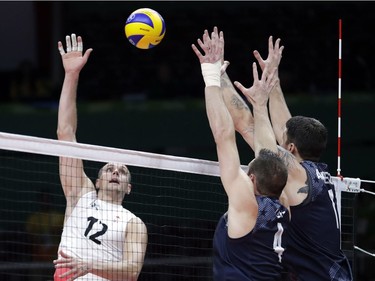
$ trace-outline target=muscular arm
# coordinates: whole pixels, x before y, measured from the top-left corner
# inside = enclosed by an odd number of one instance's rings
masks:
[[[288,107],[285,100],[281,87],[280,83],[278,83],[270,95],[269,104],[269,109],[271,120],[276,137],[279,144],[282,144],[283,140],[282,140],[286,122],[292,117]]]
[[[252,183],[246,173],[241,169],[240,160],[236,143],[234,125],[230,114],[221,95],[219,87],[206,87],[205,93],[206,101],[206,109],[209,122],[215,140],[220,170],[221,181],[228,197],[228,233],[230,237],[234,238],[243,236],[251,230],[256,219],[257,213],[257,203],[255,197]]]
[[[222,33],[218,34],[217,27],[212,34],[212,41],[209,37],[208,32],[204,31],[203,42],[198,38],[198,42],[205,53],[204,57],[200,52],[195,45],[191,45],[201,64],[205,63],[209,64],[209,71],[202,66],[202,73],[206,83],[205,92],[206,111],[210,126],[216,145],[220,169],[220,177],[229,201],[228,208],[228,236],[235,238],[240,237],[248,233],[254,227],[258,209],[251,180],[241,168],[240,161],[235,136],[235,130],[232,118],[225,104],[220,85],[220,63],[223,55],[222,51],[224,40]],[[219,83],[207,84],[208,79],[207,74],[212,75],[211,81],[217,81]]]
[[[253,116],[251,111],[246,103],[238,93],[234,87],[227,73],[225,71],[221,76],[221,86],[224,99],[226,105],[228,109],[233,120],[236,131],[240,133],[243,138],[254,151],[254,123]]]
[[[144,223],[139,218],[135,218],[131,221],[130,221],[127,227],[124,249],[124,254],[122,262],[110,262],[94,261],[90,272],[101,277],[111,280],[116,280],[133,281],[137,280],[143,266],[147,245],[148,240],[147,229]]]
[[[65,75],[59,102],[58,115],[57,134],[58,140],[65,141],[76,142],[77,118],[77,112],[76,99],[79,76],[80,72],[87,61],[92,49],[87,50],[82,57],[82,41],[81,37],[76,38],[72,33],[72,37],[67,36],[67,53],[65,53],[62,43],[59,40],[58,46],[62,59]],[[76,159],[60,157],[59,162],[59,167],[60,179],[67,202],[66,217],[69,216],[78,199],[81,194],[94,189],[93,184],[86,175],[83,169],[83,163],[81,159]],[[72,50],[72,42],[75,47],[74,51]]]
[[[282,145],[282,137],[286,122],[291,116],[289,110],[285,101],[280,82],[277,82],[275,86],[270,94],[269,101],[269,110],[272,124],[275,135],[278,143]],[[267,66],[268,71],[270,71],[275,68],[276,68],[275,76],[278,80],[278,71],[279,65],[281,61],[284,46],[280,46],[280,39],[278,38],[273,45],[273,38],[274,37],[270,36],[268,42],[268,55],[267,59],[263,59],[260,54],[257,50],[254,51],[254,55],[258,62],[263,72]]]

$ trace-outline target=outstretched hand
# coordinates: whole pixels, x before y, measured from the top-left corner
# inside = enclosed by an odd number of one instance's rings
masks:
[[[81,36],[76,37],[76,34],[72,33],[71,36],[67,35],[66,38],[66,52],[64,49],[63,45],[61,41],[58,42],[58,49],[61,55],[64,69],[66,73],[76,72],[80,72],[86,63],[90,55],[93,50],[92,48],[86,50],[83,56],[82,54],[83,50],[83,42]]]
[[[276,74],[277,68],[275,68],[272,70],[268,71],[268,68],[266,67],[263,72],[260,79],[259,78],[257,67],[255,61],[252,66],[253,68],[253,77],[254,81],[253,84],[250,88],[246,88],[239,82],[235,80],[234,84],[246,97],[251,104],[252,104],[254,108],[257,106],[267,106],[268,99],[271,92],[274,87],[279,80]]]
[[[266,68],[270,71],[274,69],[274,68],[278,69],[278,67],[281,61],[283,49],[284,49],[284,46],[280,46],[280,42],[281,40],[279,37],[275,42],[275,44],[273,44],[273,38],[274,37],[270,36],[268,42],[268,57],[264,60],[256,49],[253,53],[259,64],[263,72]],[[278,71],[277,70],[275,74],[278,78]]]
[[[197,56],[201,64],[206,63],[215,63],[219,61],[223,64],[224,62],[224,36],[222,31],[219,32],[217,27],[214,27],[213,31],[210,36],[207,30],[205,30],[202,39],[198,39],[197,42],[201,49],[203,50],[204,54],[201,52],[195,44],[192,44],[192,48],[194,52]]]

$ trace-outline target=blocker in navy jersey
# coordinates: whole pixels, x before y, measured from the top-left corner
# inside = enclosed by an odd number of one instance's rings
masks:
[[[304,161],[300,164],[306,169],[308,180],[308,196],[300,205],[294,206],[290,206],[291,215],[291,221],[288,231],[289,237],[283,260],[288,268],[290,280],[317,281],[348,281],[353,280],[349,262],[341,249],[340,219],[338,211],[334,187],[330,182],[330,174],[326,172],[327,166],[322,163],[316,163],[308,161]]]
[[[241,238],[233,239],[228,236],[227,225],[227,214],[224,214],[219,221],[215,233],[213,241],[214,256],[213,257],[213,272],[215,281],[244,281],[281,280],[281,275],[282,269],[281,260],[283,256],[284,246],[284,239],[286,239],[286,231],[289,220],[289,211],[275,198],[263,196],[256,196],[258,207],[258,215],[255,226],[251,232]]]

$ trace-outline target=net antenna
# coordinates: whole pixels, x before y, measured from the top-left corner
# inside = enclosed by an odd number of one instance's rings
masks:
[[[341,89],[342,69],[342,19],[339,19],[339,45],[338,52],[339,50],[338,57],[338,140],[337,145],[338,143],[337,151],[338,155],[337,162],[337,176],[341,178]]]
[[[338,56],[338,99],[337,103],[338,109],[338,129],[337,152],[337,176],[331,178],[339,195],[341,191],[352,193],[366,193],[371,195],[375,195],[375,192],[374,192],[361,188],[361,183],[366,183],[375,184],[375,181],[371,180],[365,180],[358,178],[343,177],[341,174],[341,113],[342,115],[341,107],[342,85],[341,87],[342,79],[342,19],[339,19],[338,24],[338,37],[339,41]],[[354,244],[354,249],[370,256],[375,257],[375,253],[372,253],[361,248]]]

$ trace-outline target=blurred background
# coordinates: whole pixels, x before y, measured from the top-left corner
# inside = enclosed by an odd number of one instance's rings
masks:
[[[332,174],[336,175],[337,163],[338,32],[338,20],[342,18],[342,132],[341,175],[371,180],[375,179],[372,159],[375,155],[375,79],[375,43],[373,27],[374,2],[350,1],[308,2],[256,1],[126,1],[38,1],[12,2],[0,2],[0,131],[56,139],[57,105],[64,74],[57,46],[59,39],[65,44],[65,36],[74,33],[83,37],[84,49],[94,49],[80,77],[78,92],[79,119],[78,140],[85,143],[211,160],[216,160],[216,151],[207,120],[204,105],[204,86],[199,63],[190,45],[202,36],[204,30],[217,26],[225,33],[225,56],[231,63],[228,69],[229,76],[249,87],[252,83],[251,63],[255,60],[251,52],[256,49],[266,58],[268,37],[280,38],[285,47],[280,68],[280,78],[284,93],[293,115],[308,115],[320,120],[329,128],[330,138],[323,161],[330,165]],[[153,8],[162,15],[166,23],[166,35],[158,46],[149,50],[139,50],[128,42],[124,33],[124,23],[133,10],[144,7]],[[375,248],[375,199],[359,194],[358,199],[357,239],[362,247]],[[360,258],[358,269],[363,271],[361,280],[373,280],[374,275],[366,265],[375,261],[372,257]],[[252,152],[242,140],[238,138],[241,159],[245,165],[253,158]],[[375,191],[374,185],[367,185],[368,189]]]

